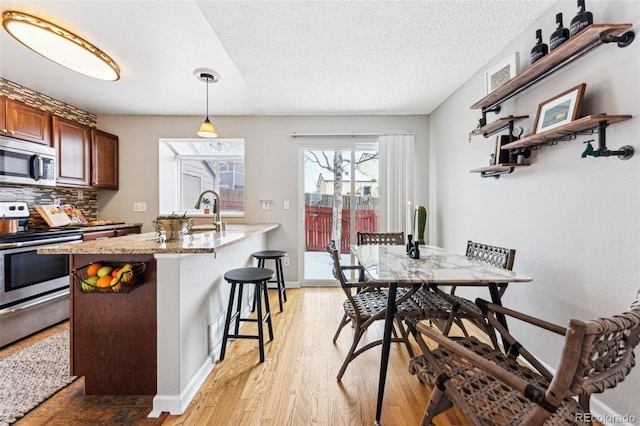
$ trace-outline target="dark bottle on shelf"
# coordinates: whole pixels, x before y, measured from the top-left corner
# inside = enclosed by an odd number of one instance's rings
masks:
[[[531,60],[531,64],[535,63],[536,61],[540,59],[548,53],[548,46],[542,42],[542,36],[541,29],[536,30],[536,36],[537,42],[535,46],[531,49],[530,56]]]
[[[563,43],[569,39],[570,35],[569,30],[563,27],[563,22],[562,13],[558,13],[556,16],[556,30],[552,34],[550,38],[549,47],[550,51],[552,51]]]
[[[570,25],[570,37],[574,36],[589,26],[593,23],[593,16],[591,12],[585,11],[585,0],[577,0],[578,12],[576,16],[571,20]]]

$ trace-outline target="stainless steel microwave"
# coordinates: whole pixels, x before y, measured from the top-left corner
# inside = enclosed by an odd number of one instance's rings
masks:
[[[20,184],[50,186],[55,186],[56,164],[56,152],[53,147],[1,137],[0,138],[0,183]]]

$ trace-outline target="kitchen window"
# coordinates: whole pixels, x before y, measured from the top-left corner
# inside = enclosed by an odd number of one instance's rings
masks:
[[[221,196],[221,216],[226,217],[244,217],[244,190],[245,182],[244,139],[218,139],[214,140],[190,139],[161,139],[159,146],[159,199],[160,213],[185,212],[193,216],[203,214],[203,209],[194,209],[200,193],[207,190],[214,190]],[[209,193],[203,196],[214,202],[213,196]]]

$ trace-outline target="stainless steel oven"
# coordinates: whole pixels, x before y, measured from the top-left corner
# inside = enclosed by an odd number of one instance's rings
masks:
[[[25,184],[49,186],[55,186],[56,162],[56,157],[55,148],[35,143],[21,141],[3,137],[0,137],[0,182],[4,183]]]
[[[37,253],[37,248],[61,244],[67,244],[82,241],[82,231],[75,229],[56,229],[30,230],[21,225],[19,233],[0,235],[0,347],[68,318],[69,310],[69,264],[68,255],[41,255]],[[0,214],[5,215],[10,211],[3,208],[9,203],[2,202],[0,206]],[[21,203],[12,203],[14,207]]]

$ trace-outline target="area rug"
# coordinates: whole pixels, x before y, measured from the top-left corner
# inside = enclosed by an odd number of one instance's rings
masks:
[[[0,426],[12,424],[58,391],[78,378],[69,375],[69,330],[65,329],[35,344],[0,360]]]

